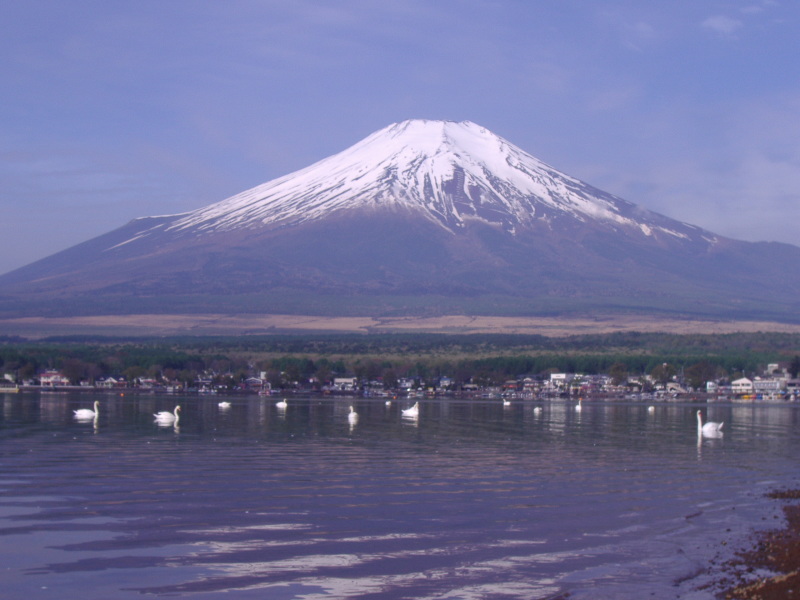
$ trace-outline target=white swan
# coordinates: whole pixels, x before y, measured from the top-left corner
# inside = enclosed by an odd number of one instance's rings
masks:
[[[289,406],[285,398],[284,399],[280,401],[275,404],[276,408],[281,409],[285,409]]]
[[[575,407],[575,411],[577,412],[581,412],[582,410],[582,399],[579,399],[578,403]]]
[[[419,416],[419,404],[420,403],[416,402],[412,407],[402,410],[401,413],[403,417],[409,417],[414,418]]]
[[[507,399],[503,399],[503,406],[509,406],[511,405],[511,401]]]
[[[166,411],[162,411],[154,414],[155,419],[159,424],[168,425],[173,424],[177,425],[179,418],[179,412],[181,409],[180,405],[177,405],[173,412]]]
[[[223,401],[218,403],[218,407],[222,409],[227,409],[231,407],[231,403],[227,401]]]
[[[541,413],[542,409],[542,407],[537,405],[533,409],[534,414],[538,414]]]
[[[651,405],[648,408],[648,412],[650,413],[654,413],[655,411],[655,407]]]
[[[697,410],[697,428],[699,437],[718,438],[723,436],[722,428],[725,422],[717,422],[709,421],[703,424],[701,411]]]
[[[85,408],[74,410],[74,418],[81,420],[89,420],[93,419],[97,417],[99,413],[99,401],[96,400],[94,403],[94,410]]]
[[[358,419],[358,415],[354,410],[353,406],[351,405],[349,409],[348,419],[351,424],[355,424],[356,423]]]

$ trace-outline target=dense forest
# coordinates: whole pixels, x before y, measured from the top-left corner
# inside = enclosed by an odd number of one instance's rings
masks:
[[[687,335],[618,333],[557,338],[517,335],[443,335],[439,334],[333,335],[292,335],[149,339],[51,338],[35,342],[12,338],[0,339],[0,372],[18,381],[34,378],[45,369],[58,369],[74,383],[112,376],[131,380],[141,377],[164,378],[190,384],[201,375],[214,374],[219,384],[234,385],[248,377],[266,372],[273,385],[284,386],[290,382],[314,378],[319,381],[345,376],[393,381],[400,377],[416,377],[423,380],[447,376],[458,382],[500,383],[506,379],[560,372],[592,374],[612,373],[617,377],[651,374],[668,365],[691,380],[760,375],[768,364],[779,363],[788,367],[795,378],[800,367],[800,334],[763,333],[714,335]]]

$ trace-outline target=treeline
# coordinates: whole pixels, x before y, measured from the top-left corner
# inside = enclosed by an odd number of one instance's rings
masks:
[[[650,375],[664,365],[694,377],[755,375],[761,373],[768,363],[784,363],[797,366],[800,352],[800,335],[772,333],[709,335],[681,335],[616,333],[555,338],[541,336],[402,334],[368,335],[285,335],[246,337],[143,339],[53,338],[37,342],[7,339],[0,343],[0,372],[10,374],[19,381],[36,378],[45,369],[58,369],[73,382],[92,381],[111,376],[133,380],[140,377],[175,380],[190,385],[202,374],[214,373],[218,384],[230,385],[266,371],[272,385],[283,386],[313,378],[322,382],[343,376],[385,380],[389,384],[402,376],[430,380],[446,375],[458,382],[473,381],[489,385],[520,376],[564,372],[593,374]]]
[[[681,334],[618,332],[617,333],[548,337],[537,335],[503,334],[428,334],[420,333],[362,334],[267,335],[261,336],[141,338],[112,338],[76,336],[47,338],[36,343],[18,338],[0,338],[0,351],[5,347],[16,348],[38,346],[74,346],[101,347],[120,345],[148,348],[174,349],[205,354],[209,352],[265,352],[291,354],[345,354],[359,355],[380,353],[399,354],[419,354],[503,352],[521,351],[536,352],[593,352],[604,353],[620,351],[626,354],[637,351],[680,355],[685,354],[738,352],[777,355],[794,354],[800,350],[800,334],[767,332],[723,334]]]

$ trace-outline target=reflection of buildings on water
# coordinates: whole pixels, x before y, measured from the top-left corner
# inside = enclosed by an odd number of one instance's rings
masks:
[[[46,423],[59,423],[63,421],[72,414],[69,408],[68,395],[60,393],[44,393],[39,395],[38,406],[39,404],[39,417],[41,422]]]
[[[265,425],[269,422],[270,408],[272,404],[272,400],[267,396],[260,396],[257,402],[248,402],[246,406],[247,420],[248,423],[256,424],[261,427]]]
[[[758,403],[751,403],[743,404],[739,403],[732,406],[731,411],[736,427],[751,430],[760,430],[765,427],[789,430],[796,428],[798,424],[798,418],[797,413],[792,405],[773,405]]]
[[[7,395],[3,395],[3,414],[4,420],[8,421],[12,419],[14,415],[15,406],[17,398],[18,397],[7,393]]]

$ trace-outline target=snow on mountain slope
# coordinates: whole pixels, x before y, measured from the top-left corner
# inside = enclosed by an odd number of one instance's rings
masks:
[[[707,232],[638,208],[630,203],[591,187],[550,167],[502,138],[471,122],[411,120],[387,126],[349,148],[303,169],[250,189],[218,203],[174,217],[171,224],[160,225],[157,229],[175,232],[206,232],[291,226],[319,219],[340,211],[354,209],[404,209],[422,213],[425,217],[454,232],[472,218],[499,225],[510,232],[538,221],[547,222],[563,217],[630,228],[647,237],[660,232],[679,238],[709,237]]]

